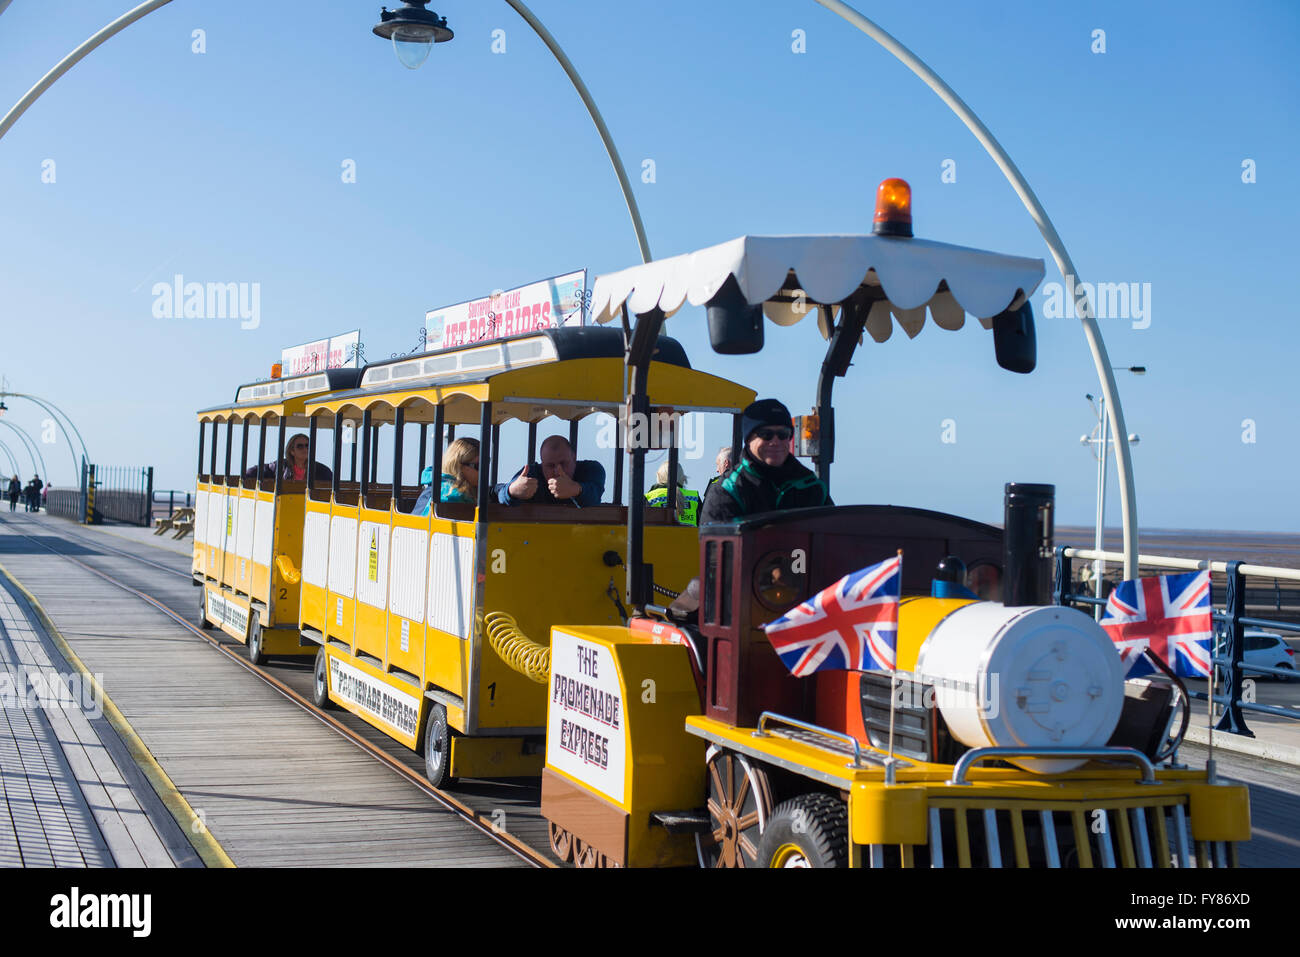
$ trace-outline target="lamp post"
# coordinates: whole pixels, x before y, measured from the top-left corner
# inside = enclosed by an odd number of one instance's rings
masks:
[[[624,168],[609,131],[585,84],[556,40],[521,0],[505,0],[539,36],[563,68],[586,106],[612,162],[630,215],[643,262],[650,262],[651,256],[640,213]],[[402,10],[391,12],[381,9],[381,23],[372,29],[375,34],[392,39],[402,63],[412,69],[422,64],[434,42],[450,40],[454,35],[446,26],[446,20],[425,9],[429,0],[404,3]],[[0,120],[1,139],[33,103],[60,78],[105,41],[172,0],[147,0],[107,25],[68,54],[31,88]]]
[[[36,443],[27,433],[10,422],[0,420],[0,424],[17,433],[32,461],[34,470],[39,468],[41,474],[45,476],[45,481],[48,482],[49,473],[42,456]]]
[[[557,41],[530,9],[520,0],[505,0],[534,31],[552,53],[570,80],[592,119],[613,166],[630,216],[643,262],[649,262],[652,258],[641,215],[622,161],[608,128],[585,83]],[[454,36],[445,18],[425,9],[431,0],[407,0],[399,11],[390,11],[381,7],[381,22],[371,29],[375,35],[392,40],[399,62],[411,69],[416,69],[425,62],[434,43],[450,41]]]
[[[1098,422],[1091,435],[1081,436],[1080,443],[1093,446],[1092,451],[1098,463],[1096,517],[1094,549],[1099,554],[1103,549],[1108,450],[1111,442],[1115,440],[1109,436],[1109,422],[1105,410],[1106,401],[1104,396],[1096,400],[1092,394],[1085,394],[1090,403],[1097,402],[1093,406]],[[1099,556],[1093,560],[1094,594],[1097,599],[1102,599],[1105,568],[1104,560]],[[1131,366],[1124,369],[1111,367],[1114,371],[1128,371],[1137,375],[1145,375],[1146,366]],[[1140,444],[1140,436],[1131,432],[1127,437],[1128,445]],[[1094,617],[1099,621],[1105,608],[1099,605],[1094,607]],[[1131,571],[1126,567],[1125,573],[1128,578],[1136,573],[1136,568]]]
[[[974,135],[1008,180],[1038,227],[1063,277],[1073,276],[1078,289],[1079,278],[1071,258],[1047,213],[1023,175],[994,136],[970,108],[934,70],[886,31],[841,0],[814,0],[865,33],[894,56],[929,86]],[[1136,577],[1138,546],[1135,488],[1122,408],[1105,345],[1086,290],[1077,293],[1078,301],[1076,309],[1098,376],[1102,394],[1110,406],[1111,427],[1120,438],[1116,443],[1116,457],[1123,517],[1123,544],[1125,575],[1129,578]]]

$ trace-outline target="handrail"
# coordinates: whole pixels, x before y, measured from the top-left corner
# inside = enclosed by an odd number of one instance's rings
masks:
[[[1098,758],[1130,761],[1139,767],[1143,775],[1142,784],[1157,784],[1153,765],[1146,755],[1132,748],[1090,747],[1046,747],[1036,748],[1014,747],[989,747],[973,749],[963,754],[954,767],[953,776],[947,783],[956,786],[971,786],[965,779],[966,772],[977,762],[990,759],[1003,759],[1009,757],[1059,758]]]
[[[1214,703],[1226,706],[1215,728],[1251,738],[1255,735],[1245,724],[1244,713],[1248,711],[1300,719],[1300,709],[1272,706],[1245,700],[1244,680],[1247,674],[1293,677],[1293,673],[1280,669],[1245,663],[1245,629],[1249,627],[1295,633],[1300,632],[1300,624],[1247,616],[1247,577],[1273,579],[1275,589],[1279,580],[1300,581],[1300,570],[1230,561],[1225,562],[1172,557],[1139,555],[1138,565],[1156,569],[1207,570],[1225,575],[1227,588],[1222,610],[1212,610],[1213,620],[1226,628],[1217,629],[1212,658],[1215,669],[1223,669],[1226,677],[1221,693],[1213,696]],[[1070,607],[1077,605],[1103,606],[1106,600],[1073,593],[1072,559],[1114,559],[1115,553],[1063,546],[1056,547],[1055,566],[1054,604]],[[1190,691],[1191,697],[1205,701],[1210,697],[1207,692]]]
[[[804,730],[848,743],[853,748],[854,758],[851,767],[859,768],[864,766],[864,760],[870,760],[879,764],[884,762],[884,758],[864,757],[860,744],[853,736],[839,732],[772,712],[765,711],[760,714],[756,729],[752,734],[755,738],[768,735],[763,726],[768,720],[775,721]]]
[[[1226,574],[1229,562],[1221,561],[1200,560],[1163,556],[1143,555],[1139,554],[1137,562],[1138,566],[1191,570],[1208,570]],[[1300,581],[1300,569],[1247,564],[1243,563],[1238,566],[1241,574]],[[1099,559],[1116,562],[1122,561],[1123,557],[1122,553],[1065,547],[1064,557],[1092,560]]]

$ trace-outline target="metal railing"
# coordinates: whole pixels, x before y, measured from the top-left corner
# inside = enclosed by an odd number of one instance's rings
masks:
[[[75,488],[57,488],[48,490],[46,500],[45,507],[48,514],[55,515],[80,521],[83,516],[82,492]]]
[[[180,508],[194,508],[194,495],[193,491],[177,490],[159,490],[155,489],[152,494],[153,516],[170,518]]]
[[[1283,678],[1296,678],[1297,671],[1244,664],[1245,629],[1249,627],[1279,632],[1300,634],[1300,623],[1247,615],[1247,578],[1272,579],[1277,609],[1282,610],[1280,582],[1300,582],[1300,570],[1250,564],[1239,561],[1213,561],[1150,555],[1138,555],[1138,567],[1171,571],[1209,570],[1226,578],[1226,594],[1223,607],[1214,609],[1215,643],[1212,661],[1225,677],[1224,683],[1215,683],[1226,693],[1214,695],[1214,703],[1224,707],[1216,729],[1254,738],[1245,722],[1244,712],[1249,711],[1295,719],[1300,717],[1300,708],[1261,704],[1243,700],[1243,684],[1246,672]],[[1106,599],[1074,591],[1072,559],[1122,562],[1123,554],[1059,546],[1055,550],[1054,600],[1056,604],[1071,606],[1105,607]],[[1191,697],[1208,701],[1207,692],[1191,691]],[[1255,596],[1267,589],[1255,589]]]

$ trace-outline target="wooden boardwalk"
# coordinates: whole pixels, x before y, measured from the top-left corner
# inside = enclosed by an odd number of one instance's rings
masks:
[[[102,674],[104,688],[207,829],[238,866],[526,866],[525,862],[350,743],[158,610],[19,534],[33,535],[159,598],[179,610],[198,603],[198,592],[188,581],[139,564],[124,555],[101,554],[83,539],[61,535],[64,521],[43,517],[0,524],[0,563],[34,593],[71,647],[91,672]],[[150,558],[188,568],[186,560],[156,551]]]
[[[156,799],[132,786],[144,783],[112,728],[105,722],[95,694],[70,675],[75,674],[55,648],[51,647],[23,598],[5,581],[0,579],[0,669],[5,684],[0,712],[0,793],[5,805],[0,811],[0,866],[97,866],[168,867],[200,863],[184,837]]]

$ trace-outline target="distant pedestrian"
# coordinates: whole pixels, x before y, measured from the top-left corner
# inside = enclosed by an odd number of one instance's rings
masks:
[[[27,509],[28,512],[39,512],[41,499],[40,494],[45,484],[35,474],[26,487]]]
[[[14,475],[9,482],[7,491],[11,512],[16,511],[17,503],[19,498],[22,494],[22,484],[18,476]]]

